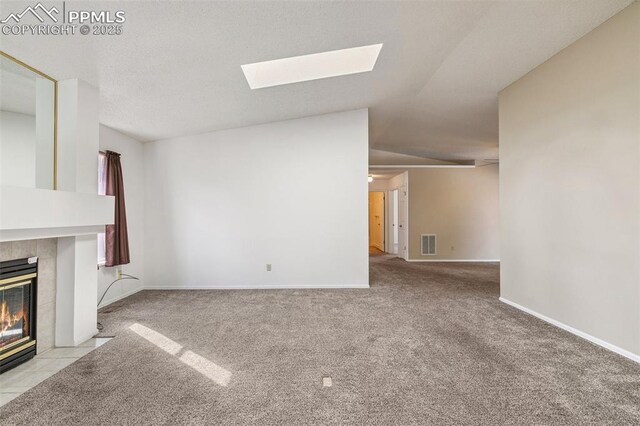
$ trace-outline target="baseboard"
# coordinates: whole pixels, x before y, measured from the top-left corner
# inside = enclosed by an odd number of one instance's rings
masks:
[[[640,355],[631,352],[581,331],[530,309],[502,297],[498,297],[500,301],[533,316],[575,335],[591,342],[597,345],[616,353],[635,362],[640,363]]]
[[[219,286],[200,286],[196,287],[190,286],[153,286],[145,285],[143,289],[146,290],[259,290],[263,289],[267,290],[282,289],[297,289],[301,290],[312,289],[357,289],[370,288],[368,284],[356,285],[315,285],[311,286],[277,285],[250,285],[228,286],[221,285]]]
[[[488,263],[499,263],[501,259],[407,259],[406,262],[457,262],[480,263],[485,262]]]
[[[100,309],[120,300],[130,296],[144,289],[143,285],[140,287],[129,291],[116,297],[106,300],[108,301],[103,301],[103,303],[97,308]]]
[[[93,331],[92,331],[88,334],[78,339],[75,339],[74,342],[73,347],[76,347],[83,343],[92,338],[96,335],[99,334],[99,330],[97,328]]]

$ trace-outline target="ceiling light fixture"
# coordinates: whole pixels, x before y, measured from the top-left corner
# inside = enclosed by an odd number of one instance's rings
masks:
[[[241,65],[242,70],[251,89],[256,89],[320,79],[373,71],[383,43],[365,46],[331,51]]]
[[[373,182],[374,178],[372,175],[369,175],[368,177],[368,181],[369,183]]]

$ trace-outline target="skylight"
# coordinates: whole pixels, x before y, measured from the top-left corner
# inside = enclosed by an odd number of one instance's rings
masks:
[[[242,65],[242,69],[251,89],[256,89],[333,77],[360,73],[372,71],[376,62],[383,43],[373,45],[330,51]]]

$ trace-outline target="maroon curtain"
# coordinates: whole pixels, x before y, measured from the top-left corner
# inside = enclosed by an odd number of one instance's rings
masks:
[[[106,226],[105,240],[106,266],[114,266],[124,264],[128,264],[130,260],[124,193],[123,176],[119,153],[110,151],[106,151],[106,195],[110,195],[115,196],[115,217],[114,224]]]

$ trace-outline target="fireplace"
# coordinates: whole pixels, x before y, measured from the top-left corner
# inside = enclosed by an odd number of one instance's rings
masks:
[[[37,257],[0,262],[0,374],[32,358],[36,352],[36,331]]]

